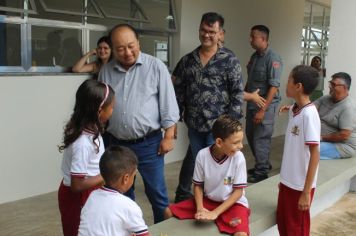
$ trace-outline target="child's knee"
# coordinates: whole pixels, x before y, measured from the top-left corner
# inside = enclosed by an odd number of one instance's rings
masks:
[[[167,219],[173,217],[173,215],[170,209],[168,208],[170,207],[166,207],[164,210],[164,218]]]

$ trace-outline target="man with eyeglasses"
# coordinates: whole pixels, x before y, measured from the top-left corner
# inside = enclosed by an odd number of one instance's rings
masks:
[[[325,95],[314,102],[314,103],[318,110],[321,122],[320,159],[325,160],[347,158],[354,156],[356,153],[356,106],[349,94],[351,82],[351,78],[349,74],[342,72],[331,75],[332,79],[329,83],[329,88],[330,90],[329,95]]]
[[[220,14],[213,12],[203,14],[198,32],[201,45],[188,54],[182,57],[174,70],[172,78],[173,80],[181,117],[188,127],[188,133],[190,144],[190,149],[184,159],[180,174],[179,183],[177,188],[175,202],[181,201],[191,197],[191,187],[195,161],[195,157],[200,150],[214,143],[214,139],[211,132],[212,126],[215,120],[222,114],[228,114],[238,119],[243,118],[242,107],[244,99],[242,73],[239,61],[232,52],[224,47],[219,47],[218,43],[221,38],[223,33],[224,19]]]

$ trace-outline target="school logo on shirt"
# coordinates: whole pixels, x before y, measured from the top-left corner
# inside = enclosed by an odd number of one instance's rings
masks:
[[[224,180],[224,185],[232,185],[234,181],[234,178],[231,176],[227,176],[229,177],[225,177]]]
[[[300,131],[298,126],[294,125],[296,126],[292,127],[291,132],[293,135],[298,136],[299,135],[299,131]]]
[[[229,225],[232,227],[235,227],[240,224],[241,224],[242,220],[239,218],[233,218],[229,221]]]

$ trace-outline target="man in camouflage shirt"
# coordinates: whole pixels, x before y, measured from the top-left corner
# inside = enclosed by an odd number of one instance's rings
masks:
[[[222,16],[214,12],[210,12],[203,15],[200,25],[199,32],[199,37],[201,45],[181,59],[177,65],[173,73],[173,81],[181,116],[188,127],[188,133],[192,155],[186,155],[181,170],[179,183],[176,193],[176,202],[190,197],[190,191],[196,155],[202,149],[214,143],[214,139],[211,132],[212,125],[217,118],[223,114],[228,114],[238,119],[243,118],[242,108],[244,97],[242,74],[240,63],[231,50],[218,46],[219,38],[222,36],[224,20]]]

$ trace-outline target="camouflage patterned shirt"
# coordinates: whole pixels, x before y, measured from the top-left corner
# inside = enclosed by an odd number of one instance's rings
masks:
[[[241,67],[239,61],[232,51],[223,47],[219,48],[217,52],[204,67],[201,63],[199,55],[200,46],[193,51],[182,58],[177,65],[172,75],[175,77],[174,84],[177,100],[179,106],[181,118],[183,117],[187,126],[200,132],[210,132],[214,122],[221,114],[228,114],[239,119],[243,116],[242,108],[243,102],[243,83]]]

